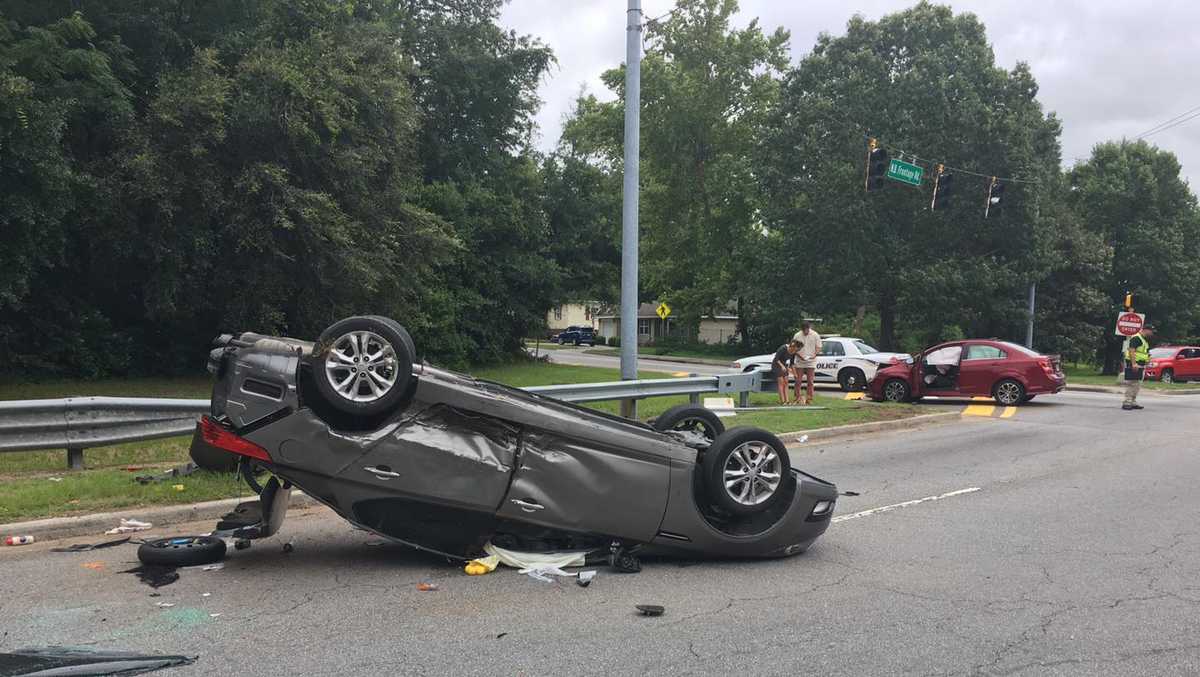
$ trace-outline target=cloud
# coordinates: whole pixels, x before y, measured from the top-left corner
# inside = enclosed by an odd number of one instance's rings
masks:
[[[972,11],[985,23],[999,65],[1010,69],[1019,61],[1028,62],[1040,88],[1038,97],[1047,111],[1056,111],[1063,123],[1063,158],[1066,165],[1088,157],[1095,143],[1133,136],[1200,104],[1200,92],[1195,89],[1196,54],[1194,26],[1200,25],[1200,3],[1193,0],[1144,1],[1087,0],[992,0],[952,2],[955,12]],[[625,2],[621,0],[514,0],[502,11],[502,23],[520,33],[538,36],[553,49],[559,63],[545,78],[538,93],[544,104],[538,116],[540,148],[549,149],[556,146],[563,120],[582,87],[602,98],[612,98],[598,78],[602,72],[625,61]],[[790,31],[793,63],[810,51],[819,33],[843,34],[847,20],[856,12],[872,20],[914,4],[892,0],[811,0],[799,3],[776,0],[741,0],[740,25],[757,16],[765,31],[781,26]],[[1151,136],[1147,140],[1175,153],[1184,167],[1184,176],[1200,177],[1200,123],[1200,118]],[[650,18],[671,10],[672,0],[643,0],[643,13]]]

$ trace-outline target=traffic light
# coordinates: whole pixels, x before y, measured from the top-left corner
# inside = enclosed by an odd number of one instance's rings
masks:
[[[877,139],[871,138],[868,145],[867,166],[865,185],[866,192],[883,188],[883,180],[890,163],[889,156],[886,150],[877,146]]]
[[[1127,291],[1125,295],[1123,304],[1124,308],[1127,312],[1132,311],[1133,307],[1133,296],[1131,292]]]
[[[1005,188],[1005,184],[1001,183],[996,177],[992,177],[989,186],[988,198],[985,207],[985,218],[992,216],[999,216],[1001,212],[1001,204]]]
[[[948,197],[952,190],[953,186],[953,174],[946,172],[943,164],[937,164],[936,169],[935,180],[930,208],[935,211],[948,208]]]

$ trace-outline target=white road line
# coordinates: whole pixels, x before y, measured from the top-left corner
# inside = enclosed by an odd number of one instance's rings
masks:
[[[878,507],[851,514],[834,517],[830,522],[838,522],[885,512],[922,503],[980,491],[980,487],[971,487],[950,492],[939,495],[926,497],[895,504]]]

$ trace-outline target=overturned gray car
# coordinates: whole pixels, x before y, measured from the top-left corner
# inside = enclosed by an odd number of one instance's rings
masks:
[[[292,484],[362,528],[422,549],[466,560],[480,555],[486,542],[522,550],[594,550],[732,557],[775,557],[801,553],[828,528],[838,493],[834,485],[792,468],[781,440],[765,430],[741,427],[728,430],[708,409],[686,405],[669,410],[649,425],[418,363],[412,339],[398,322],[379,316],[350,317],[329,327],[315,343],[248,333],[221,336],[209,357],[209,370],[217,375],[210,414],[201,421],[201,435],[210,446],[239,456],[244,477],[263,493],[261,504],[245,506],[218,529],[245,538],[269,536],[278,529]],[[257,479],[265,471],[273,475],[264,488]]]

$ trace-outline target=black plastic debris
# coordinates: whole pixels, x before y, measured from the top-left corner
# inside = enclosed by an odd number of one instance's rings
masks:
[[[843,496],[859,496],[860,494],[859,492],[853,491],[845,491],[841,492],[842,497]]]
[[[189,463],[175,467],[164,473],[153,475],[147,475],[135,476],[134,480],[143,485],[191,475],[199,469],[195,463]]]
[[[617,573],[637,573],[641,571],[641,564],[639,558],[634,554],[623,548],[614,548],[610,553],[609,560],[609,564]]]
[[[635,606],[641,615],[653,617],[662,616],[666,610],[662,605],[640,604]]]
[[[122,538],[94,544],[85,543],[75,544],[66,547],[52,548],[51,552],[84,552],[112,547],[129,542],[132,538],[127,536]]]
[[[135,675],[172,667],[192,664],[197,660],[197,656],[167,655],[151,655],[120,651],[99,651],[88,649],[64,647],[47,647],[43,648],[26,648],[7,653],[0,653],[0,677],[11,677],[60,676],[81,677],[107,675]]]
[[[143,564],[135,568],[123,571],[120,573],[129,573],[137,575],[141,582],[155,589],[171,584],[179,580],[179,575],[175,566]]]

